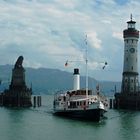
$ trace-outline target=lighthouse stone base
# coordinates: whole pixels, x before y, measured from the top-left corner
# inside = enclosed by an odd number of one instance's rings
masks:
[[[140,92],[136,92],[138,93],[115,93],[115,99],[114,108],[117,109],[123,109],[136,110],[140,110]]]

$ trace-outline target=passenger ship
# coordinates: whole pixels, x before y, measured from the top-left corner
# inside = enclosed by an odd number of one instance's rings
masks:
[[[57,115],[64,116],[68,117],[81,119],[95,121],[99,121],[104,117],[104,113],[107,112],[108,106],[108,99],[104,96],[99,93],[99,89],[98,88],[96,93],[93,93],[93,90],[81,89],[80,88],[80,80],[79,69],[75,68],[77,69],[74,69],[74,90],[63,92],[61,91],[55,94],[54,99],[54,114]]]

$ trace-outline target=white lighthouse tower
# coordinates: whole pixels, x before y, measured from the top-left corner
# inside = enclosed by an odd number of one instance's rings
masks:
[[[138,71],[138,47],[139,31],[135,28],[135,24],[136,22],[132,20],[132,15],[131,13],[130,21],[127,22],[128,26],[123,32],[124,44],[124,64],[123,69],[122,86],[122,90],[121,92],[125,94],[138,93],[139,89]]]

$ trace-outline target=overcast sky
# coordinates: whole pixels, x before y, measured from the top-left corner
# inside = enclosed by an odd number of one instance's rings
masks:
[[[86,74],[85,73],[85,50],[86,46],[85,39],[87,33],[88,60],[88,64],[89,75],[93,77],[98,80],[106,80],[121,81],[122,76],[123,62],[123,52],[124,46],[122,32],[127,26],[126,22],[130,19],[130,14],[133,13],[133,18],[136,22],[136,28],[140,29],[140,0],[0,0],[0,65],[7,64],[14,64],[18,56],[23,55],[24,57],[24,66],[37,68],[40,67],[50,68],[54,68],[67,71],[72,72],[74,67],[79,67],[82,75]],[[108,61],[108,65],[103,71],[102,67],[104,61]],[[69,63],[68,67],[64,66],[66,60],[73,61]],[[139,70],[140,72],[140,65]],[[140,56],[140,50],[139,53]]]

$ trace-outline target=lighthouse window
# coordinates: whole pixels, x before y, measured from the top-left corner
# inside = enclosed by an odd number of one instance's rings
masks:
[[[131,81],[133,84],[133,79]]]
[[[134,39],[134,44],[136,44],[136,41]]]
[[[131,68],[133,71],[133,66]]]
[[[127,56],[126,61],[128,61],[128,57]]]
[[[133,40],[132,38],[132,42],[133,44]]]

